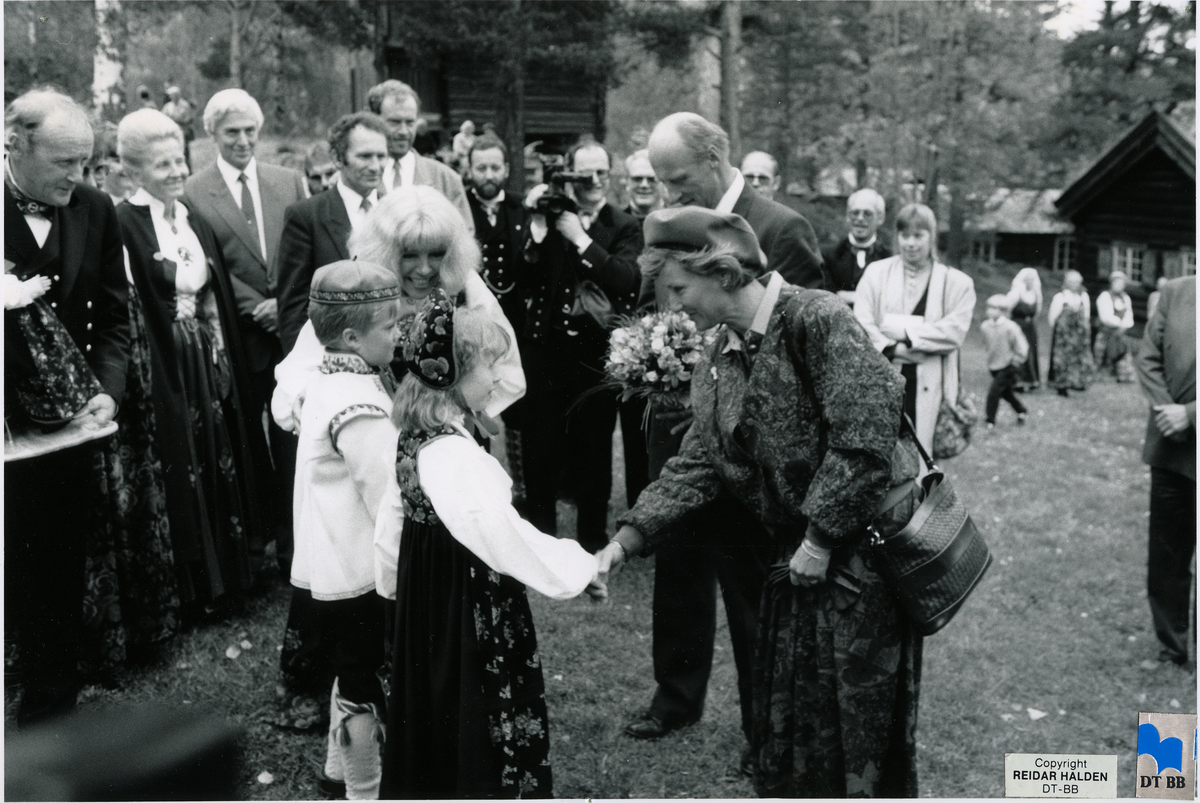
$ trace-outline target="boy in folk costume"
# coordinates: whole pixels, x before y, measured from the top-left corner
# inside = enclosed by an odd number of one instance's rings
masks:
[[[340,261],[317,270],[309,294],[309,316],[325,353],[319,370],[308,379],[298,430],[299,439],[294,497],[295,545],[291,583],[312,593],[320,629],[331,639],[335,679],[331,697],[331,717],[324,782],[344,783],[348,799],[373,799],[378,797],[384,698],[376,673],[383,661],[384,603],[375,592],[374,540],[375,520],[386,485],[393,457],[386,447],[396,442],[397,431],[390,418],[392,399],[381,375],[392,359],[397,340],[399,285],[393,272],[368,262]]]

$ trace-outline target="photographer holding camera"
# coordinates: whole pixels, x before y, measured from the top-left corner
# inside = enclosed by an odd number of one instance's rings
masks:
[[[525,419],[533,425],[523,428],[523,450],[528,520],[544,532],[556,534],[556,501],[562,490],[573,496],[578,508],[577,539],[590,552],[606,545],[606,516],[611,487],[611,450],[617,411],[617,391],[591,391],[603,382],[609,332],[618,316],[632,311],[641,282],[636,260],[643,247],[639,221],[606,202],[612,160],[604,147],[591,141],[573,148],[562,165],[543,157],[546,183],[533,188],[525,202],[530,212],[529,235],[525,243],[527,315],[519,336],[527,383]]]

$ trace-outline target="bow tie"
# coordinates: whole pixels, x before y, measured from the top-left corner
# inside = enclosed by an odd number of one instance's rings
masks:
[[[53,207],[35,200],[16,187],[12,182],[6,181],[5,184],[13,198],[16,205],[23,215],[34,215],[49,218],[49,212]]]

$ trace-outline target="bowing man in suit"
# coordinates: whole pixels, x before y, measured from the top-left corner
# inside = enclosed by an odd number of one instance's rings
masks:
[[[1188,661],[1189,599],[1194,603],[1191,593],[1191,567],[1196,540],[1196,277],[1192,276],[1171,280],[1163,287],[1159,303],[1147,323],[1136,363],[1142,388],[1151,406],[1142,459],[1151,469],[1148,581],[1148,598],[1157,635],[1163,646],[1158,659],[1184,665]]]
[[[610,324],[602,325],[585,309],[579,288],[602,292],[616,314],[631,312],[640,282],[636,261],[643,244],[640,222],[606,202],[611,161],[602,145],[591,143],[577,147],[567,158],[570,169],[589,178],[571,186],[580,212],[565,211],[550,220],[542,213],[531,213],[526,258],[527,293],[530,300],[519,345],[528,383],[525,411],[526,421],[537,423],[522,432],[528,520],[545,533],[556,534],[556,504],[561,476],[578,504],[578,541],[591,552],[607,544],[606,523],[611,484],[611,447],[617,412],[616,392],[587,393],[603,381]],[[541,184],[529,193],[531,207],[547,188]]]
[[[362,224],[370,210],[378,203],[383,169],[387,159],[386,141],[387,127],[377,115],[366,111],[343,116],[330,129],[329,142],[340,177],[333,189],[293,205],[287,209],[279,261],[280,333],[286,351],[290,352],[308,317],[308,295],[313,274],[319,267],[350,258],[347,244],[350,234]]]
[[[254,411],[268,409],[274,382],[274,369],[284,354],[279,340],[276,292],[276,264],[285,208],[305,197],[305,179],[298,171],[258,162],[254,154],[264,118],[257,101],[242,89],[226,89],[213,94],[204,111],[202,123],[219,148],[216,164],[188,178],[183,200],[207,223],[215,235],[226,266],[238,309],[238,320],[253,394],[245,408]],[[268,416],[268,433],[273,465],[255,465],[255,472],[268,496],[268,508],[274,512],[274,530],[281,571],[288,573],[291,551],[291,491],[294,473],[295,439],[275,426]]]
[[[388,161],[384,168],[383,187],[380,192],[384,194],[398,186],[419,185],[432,186],[449,199],[462,215],[472,233],[474,225],[461,178],[457,172],[438,161],[421,155],[412,147],[416,135],[419,116],[419,97],[411,87],[396,79],[389,79],[371,88],[367,97],[369,109],[383,119],[388,128]]]
[[[125,391],[130,331],[120,229],[112,201],[105,193],[83,184],[83,168],[92,156],[93,134],[86,113],[69,98],[54,91],[32,91],[12,101],[5,114],[6,147],[4,253],[18,276],[42,275],[52,281],[45,297],[79,348],[103,389],[78,416],[87,428],[98,428],[111,422]],[[9,463],[4,473],[5,563],[5,616],[10,640],[15,633],[25,682],[17,723],[28,724],[75,708],[85,564],[85,535],[96,528],[90,523],[96,490],[92,446],[81,445],[43,456]],[[13,367],[6,349],[6,375]]]
[[[877,233],[885,219],[886,208],[884,198],[873,189],[863,188],[850,195],[847,201],[847,221],[849,225],[849,234],[836,245],[823,253],[826,273],[829,283],[825,289],[835,292],[852,307],[856,299],[855,291],[867,265],[892,256],[893,252]]]
[[[693,113],[675,113],[661,120],[653,129],[648,145],[649,156],[655,173],[666,189],[670,205],[679,206],[697,205],[720,212],[739,214],[752,226],[767,259],[768,269],[779,272],[787,282],[798,286],[821,289],[824,283],[822,261],[817,239],[810,223],[799,213],[758,193],[748,185],[741,172],[729,163],[729,137],[722,128]]]

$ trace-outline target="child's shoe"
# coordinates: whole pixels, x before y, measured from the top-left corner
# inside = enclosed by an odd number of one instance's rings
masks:
[[[1019,413],[1017,417],[1017,425],[1023,425],[1027,422],[1028,415],[1027,413]]]

